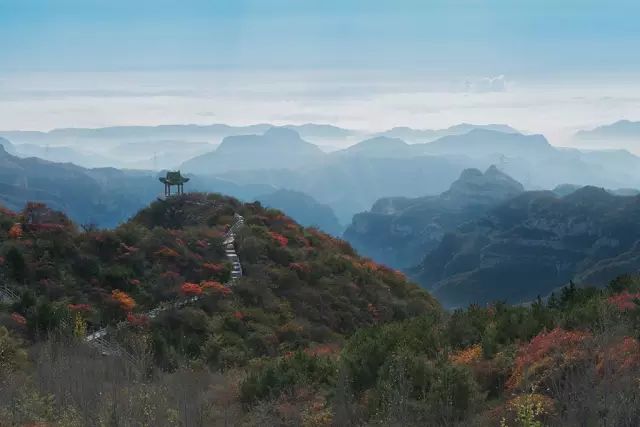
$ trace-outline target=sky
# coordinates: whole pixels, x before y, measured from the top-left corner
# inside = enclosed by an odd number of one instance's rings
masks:
[[[576,129],[623,119],[640,119],[640,90],[635,83],[640,75],[640,31],[637,23],[640,1],[513,0],[251,0],[153,0],[0,0],[0,129],[36,129],[137,124],[190,123],[321,122],[363,128],[396,126],[443,127],[460,122],[505,123],[546,134],[560,141]]]

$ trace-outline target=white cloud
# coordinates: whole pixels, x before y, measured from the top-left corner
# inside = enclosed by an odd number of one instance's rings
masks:
[[[507,82],[504,75],[499,75],[494,77],[486,77],[475,81],[471,81],[467,80],[465,83],[465,88],[467,92],[479,93],[502,92],[507,92]]]

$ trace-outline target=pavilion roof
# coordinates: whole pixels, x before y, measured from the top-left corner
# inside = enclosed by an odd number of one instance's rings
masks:
[[[175,185],[182,184],[188,182],[190,178],[184,177],[181,175],[180,171],[169,171],[166,173],[166,177],[160,177],[159,180],[164,183],[166,184]]]

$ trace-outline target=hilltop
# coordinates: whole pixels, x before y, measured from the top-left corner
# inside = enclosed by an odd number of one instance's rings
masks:
[[[42,204],[31,204],[19,215],[4,210],[0,222],[3,238],[0,253],[4,261],[2,270],[12,291],[23,296],[13,309],[25,317],[29,336],[34,337],[65,326],[63,320],[70,307],[86,306],[86,320],[89,331],[134,316],[140,316],[162,303],[193,295],[207,295],[199,303],[161,318],[147,320],[156,350],[156,364],[169,367],[180,359],[200,359],[218,368],[244,364],[257,357],[272,356],[328,342],[338,345],[357,328],[439,310],[436,302],[416,285],[411,284],[399,273],[358,256],[347,243],[310,228],[304,228],[277,210],[264,208],[258,203],[244,204],[230,197],[193,193],[155,202],[113,231],[91,229],[82,232],[62,214],[51,210]],[[245,276],[231,283],[231,266],[225,255],[224,235],[236,214],[244,217],[244,227],[237,231],[235,244]],[[57,315],[42,317],[43,311]],[[214,350],[211,339],[218,343]]]

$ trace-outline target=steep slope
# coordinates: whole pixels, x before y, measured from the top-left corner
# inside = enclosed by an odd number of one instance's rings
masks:
[[[233,136],[225,138],[216,150],[196,157],[183,163],[180,168],[188,172],[204,174],[216,174],[234,170],[277,169],[295,169],[323,159],[325,155],[318,147],[303,140],[295,131],[285,128],[271,128],[262,135],[253,135]]]
[[[300,224],[308,227],[312,226],[318,228],[322,231],[335,236],[341,236],[343,229],[332,209],[327,205],[321,204],[311,197],[303,193],[289,190],[279,190],[272,193],[266,194],[256,197],[264,206],[281,210]]]
[[[2,272],[10,289],[24,297],[13,305],[13,310],[25,318],[31,338],[54,331],[71,334],[69,317],[79,316],[90,330],[126,321],[110,335],[131,352],[136,352],[127,339],[141,334],[152,338],[156,364],[170,370],[183,359],[196,359],[218,369],[246,364],[252,359],[278,355],[319,344],[338,345],[357,328],[429,312],[438,313],[438,305],[431,297],[399,273],[357,256],[348,244],[313,229],[305,229],[277,210],[262,208],[258,203],[248,204],[224,196],[193,193],[156,202],[115,230],[79,232],[64,216],[41,205],[31,205],[21,214],[13,214],[4,210],[0,214]],[[234,245],[242,265],[243,277],[234,282],[230,281],[232,267],[223,244],[225,232],[234,221],[234,215],[244,216],[244,226],[237,229]],[[200,295],[196,301],[152,317],[145,314],[164,303]]]
[[[635,254],[640,241],[640,227],[635,220],[640,212],[640,197],[615,196],[601,188],[583,187],[561,198],[551,192],[526,192],[493,209],[483,217],[461,227],[457,231],[446,235],[436,249],[429,253],[416,271],[416,277],[446,305],[457,306],[476,302],[484,303],[499,299],[514,302],[529,301],[573,280],[582,280],[591,285],[603,285],[617,275],[640,269],[640,262]]]
[[[445,233],[455,230],[460,224],[479,217],[491,208],[523,191],[522,185],[492,166],[483,173],[476,169],[465,169],[449,189],[438,196],[431,196],[412,199],[406,198],[387,198],[378,200],[370,211],[355,215],[344,236],[358,251],[380,262],[399,268],[412,267],[422,260],[425,254],[437,246]]]

